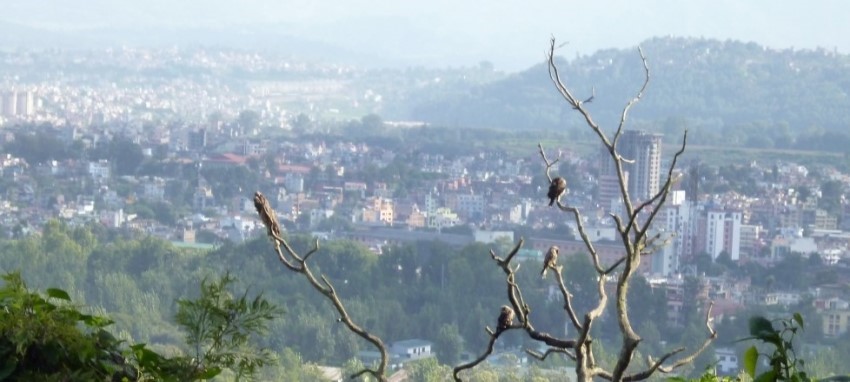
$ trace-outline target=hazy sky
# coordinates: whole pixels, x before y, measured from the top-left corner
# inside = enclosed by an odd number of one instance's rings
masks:
[[[604,48],[633,46],[650,37],[670,35],[744,40],[778,48],[836,48],[843,53],[850,53],[850,1],[838,0],[789,1],[785,0],[599,0],[568,1],[500,0],[481,1],[439,0],[414,1],[392,0],[122,0],[28,0],[5,2],[0,21],[51,29],[94,29],[103,27],[153,30],[164,27],[212,27],[236,32],[250,25],[281,26],[288,35],[332,45],[365,55],[409,65],[469,65],[486,59],[507,70],[519,70],[541,61],[550,35],[570,43],[564,54],[589,53]]]

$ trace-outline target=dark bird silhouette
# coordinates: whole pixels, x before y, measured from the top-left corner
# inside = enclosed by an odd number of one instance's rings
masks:
[[[567,183],[565,179],[560,177],[557,177],[552,180],[547,195],[550,199],[549,206],[552,206],[560,197],[566,191]]]
[[[267,229],[268,235],[273,239],[281,237],[280,228],[274,211],[265,197],[260,191],[255,192],[253,201],[260,218]]]
[[[559,251],[559,248],[556,246],[551,246],[547,252],[544,258],[543,268],[541,272],[541,278],[545,278],[546,273],[549,268],[555,268]]]
[[[515,313],[512,308],[504,304],[501,308],[500,314],[498,320],[497,332],[503,331],[507,329],[512,325]]]

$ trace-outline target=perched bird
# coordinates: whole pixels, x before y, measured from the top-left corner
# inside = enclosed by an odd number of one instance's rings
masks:
[[[507,329],[512,325],[515,313],[512,308],[504,304],[501,308],[500,314],[498,320],[497,332],[503,331]]]
[[[254,196],[254,205],[263,223],[267,229],[268,235],[274,239],[275,237],[279,238],[281,234],[280,231],[280,227],[274,211],[265,197],[261,192],[257,191]]]
[[[557,177],[552,180],[547,195],[550,200],[549,206],[552,206],[560,197],[566,191],[567,183],[565,179],[560,177]]]
[[[546,273],[549,268],[555,268],[559,251],[559,248],[556,246],[551,246],[547,252],[544,258],[543,268],[541,272],[541,278],[545,278]]]

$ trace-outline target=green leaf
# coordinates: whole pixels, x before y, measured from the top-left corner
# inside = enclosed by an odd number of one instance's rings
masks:
[[[775,332],[771,322],[765,318],[761,316],[752,316],[749,321],[749,331],[751,335],[758,338],[762,338],[765,332]]]
[[[793,314],[793,318],[801,329],[804,329],[804,323],[802,315],[798,312],[796,312]]]
[[[50,297],[67,301],[71,301],[69,294],[65,291],[60,289],[54,288],[48,288],[46,291],[47,295]]]
[[[766,372],[761,374],[756,378],[755,378],[753,382],[772,382],[777,381],[777,377],[775,372],[772,370]]]
[[[746,350],[743,357],[744,366],[744,370],[751,378],[755,378],[755,372],[757,363],[758,355],[758,351],[755,346],[752,346]]]
[[[114,323],[114,321],[106,317],[100,316],[85,315],[81,315],[80,320],[84,322],[87,326],[95,328],[102,328],[110,325]]]
[[[14,372],[18,365],[17,359],[13,357],[8,357],[4,362],[0,370],[0,380],[5,380]]]
[[[210,367],[202,372],[198,377],[198,379],[206,380],[207,379],[211,379],[215,377],[221,373],[222,369],[218,367]]]

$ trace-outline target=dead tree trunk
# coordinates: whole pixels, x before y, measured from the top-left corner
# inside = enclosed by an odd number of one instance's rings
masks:
[[[592,101],[596,95],[594,89],[589,98],[582,100],[576,98],[566,85],[559,74],[555,59],[556,43],[552,38],[548,52],[548,67],[551,80],[562,97],[583,119],[610,156],[616,170],[624,211],[623,215],[611,214],[626,255],[611,264],[603,265],[585,230],[581,213],[576,207],[561,203],[558,197],[553,198],[553,190],[548,196],[557,203],[558,208],[575,219],[578,232],[591,258],[597,277],[598,299],[595,306],[580,319],[571,302],[572,296],[564,283],[560,267],[553,266],[564,303],[565,313],[578,334],[575,338],[559,338],[535,330],[529,315],[530,307],[523,301],[520,287],[515,281],[515,272],[518,267],[510,263],[523,244],[522,238],[513,250],[503,258],[491,251],[491,257],[506,275],[507,296],[518,321],[496,331],[486,328],[490,338],[489,345],[479,358],[454,368],[454,380],[461,381],[461,372],[477,365],[492,353],[495,342],[501,334],[509,330],[524,330],[532,339],[545,343],[548,348],[543,354],[528,350],[529,354],[541,360],[552,354],[563,354],[574,361],[577,380],[584,382],[599,378],[615,382],[645,380],[656,372],[666,373],[692,362],[716,337],[716,332],[710,325],[711,305],[706,315],[707,338],[701,347],[692,350],[690,354],[674,360],[685,348],[677,348],[657,358],[648,357],[646,368],[638,372],[626,373],[642,338],[632,327],[629,315],[628,289],[633,276],[639,267],[642,257],[651,254],[666,243],[666,238],[649,233],[654,221],[676,181],[673,173],[678,160],[685,150],[687,139],[687,131],[683,135],[681,147],[674,155],[660,190],[646,200],[635,204],[629,196],[623,163],[631,163],[616,148],[623,133],[629,110],[641,100],[650,79],[650,72],[644,52],[639,49],[645,75],[643,83],[637,93],[623,108],[616,131],[610,138],[594,120],[584,105]],[[595,361],[592,346],[591,327],[608,307],[608,296],[605,289],[606,280],[612,277],[616,278],[616,288],[614,309],[622,339],[617,361],[612,370],[602,369]],[[540,155],[545,165],[548,181],[555,187],[550,172],[559,159],[549,160],[542,145],[538,145]]]

